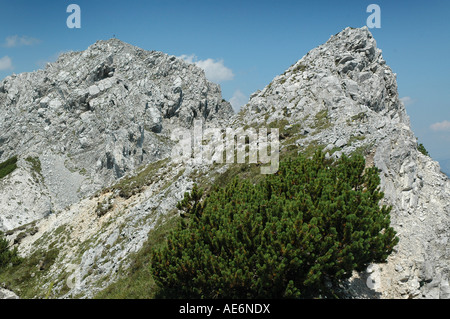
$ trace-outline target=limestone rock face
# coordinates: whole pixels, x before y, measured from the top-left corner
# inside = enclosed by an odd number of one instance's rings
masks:
[[[0,181],[0,205],[1,209],[0,218],[0,231],[12,229],[20,225],[25,225],[44,217],[52,212],[52,208],[51,198],[48,191],[42,184],[42,180],[29,166],[24,160],[19,160],[20,169],[17,169]]]
[[[31,155],[42,163],[42,179],[29,194],[20,190],[29,186],[24,166],[20,166],[14,178],[1,181],[0,198],[8,203],[0,203],[0,221],[8,218],[8,222],[0,222],[0,229],[11,229],[27,220],[61,210],[121,177],[139,166],[164,158],[171,151],[170,133],[173,128],[190,127],[194,119],[200,118],[209,123],[218,123],[229,118],[233,113],[231,105],[222,99],[220,87],[206,80],[203,70],[178,58],[154,51],[146,51],[122,42],[116,39],[99,41],[82,52],[65,53],[54,63],[48,64],[44,70],[6,77],[0,84],[0,163],[16,154],[23,159]],[[51,205],[28,205],[36,196],[49,199]],[[13,214],[19,214],[26,217],[19,219],[9,218]],[[14,191],[16,200],[7,195]],[[17,207],[22,202],[21,209]]]

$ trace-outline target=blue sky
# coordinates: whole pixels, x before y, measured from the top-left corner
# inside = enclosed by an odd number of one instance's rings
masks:
[[[224,97],[238,105],[244,103],[250,94],[266,85],[277,75],[282,73],[310,50],[328,40],[330,36],[349,26],[363,27],[369,14],[365,9],[373,2],[381,7],[381,28],[371,30],[386,61],[397,75],[400,96],[404,99],[414,132],[436,160],[450,158],[450,83],[448,76],[450,69],[450,1],[398,1],[362,0],[340,1],[272,1],[258,0],[198,1],[104,0],[50,0],[8,1],[0,0],[0,79],[13,73],[29,72],[42,67],[46,62],[55,60],[59,53],[71,50],[80,52],[99,39],[110,39],[114,35],[119,39],[147,50],[156,50],[175,55],[197,63],[206,69],[209,78],[221,84]],[[81,29],[70,29],[66,26],[67,8],[73,2],[81,7]]]

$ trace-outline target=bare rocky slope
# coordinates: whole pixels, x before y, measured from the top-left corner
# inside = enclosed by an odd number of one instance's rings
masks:
[[[208,164],[191,159],[181,162],[169,155],[176,142],[169,137],[176,127],[192,128],[194,119],[202,119],[207,127],[234,127],[236,131],[251,128],[276,127],[280,130],[281,153],[296,150],[306,153],[321,147],[332,157],[359,152],[365,155],[367,164],[379,167],[386,204],[393,205],[391,221],[401,240],[386,264],[370,266],[366,272],[356,274],[341,287],[350,298],[450,298],[449,271],[450,181],[435,161],[419,152],[404,106],[398,97],[395,73],[388,67],[369,30],[364,27],[359,29],[347,28],[311,51],[262,90],[254,93],[239,114],[233,115],[229,103],[221,99],[219,87],[207,81],[201,70],[178,59],[156,52],[147,52],[115,40],[99,41],[84,52],[66,54],[42,71],[9,77],[0,83],[0,107],[5,115],[0,121],[0,162],[19,154],[19,168],[0,182],[0,225],[16,243],[22,255],[36,258],[27,281],[19,288],[10,286],[20,297],[41,297],[90,298],[116,280],[146,241],[150,233],[176,215],[176,204],[194,183],[208,185],[237,164]],[[42,168],[38,171],[27,158],[39,159]]]

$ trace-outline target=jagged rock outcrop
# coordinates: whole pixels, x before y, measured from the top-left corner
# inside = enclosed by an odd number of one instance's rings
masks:
[[[311,51],[283,74],[275,78],[270,85],[253,95],[240,116],[246,125],[261,125],[277,121],[285,125],[284,130],[292,129],[293,124],[297,126],[300,134],[289,138],[291,144],[301,147],[312,145],[322,145],[329,155],[337,157],[344,153],[359,151],[365,154],[369,165],[375,165],[380,169],[381,185],[385,195],[385,203],[393,206],[391,219],[401,241],[387,264],[370,268],[370,279],[364,278],[358,288],[360,292],[369,286],[377,291],[382,298],[449,298],[450,254],[448,249],[450,218],[450,179],[440,171],[439,164],[417,150],[417,140],[410,128],[409,120],[404,106],[398,97],[396,76],[386,64],[381,52],[367,27],[359,29],[348,28],[332,37],[324,44]]]
[[[39,220],[30,226],[34,230],[24,237],[17,230],[8,237],[18,243],[21,254],[30,255],[42,249],[58,250],[57,257],[48,272],[35,278],[32,283],[46,293],[51,288],[55,297],[91,297],[117,279],[119,273],[129,266],[131,254],[139,251],[151,231],[176,214],[176,204],[195,182],[205,185],[212,182],[228,169],[227,165],[211,165],[191,159],[181,162],[169,156],[172,141],[164,134],[179,126],[191,129],[193,118],[203,118],[212,126],[242,130],[247,128],[278,127],[280,132],[281,152],[296,150],[307,153],[320,146],[333,158],[359,151],[366,156],[367,165],[376,165],[380,170],[381,186],[385,194],[384,204],[393,205],[391,221],[401,240],[386,264],[371,265],[366,272],[356,274],[341,287],[349,298],[450,298],[449,284],[450,253],[448,249],[450,218],[450,180],[440,170],[438,163],[419,152],[404,106],[398,97],[395,73],[388,67],[369,30],[365,27],[359,29],[348,28],[330,38],[326,43],[311,51],[262,90],[255,93],[240,113],[229,119],[230,111],[229,104],[221,100],[219,87],[206,82],[201,71],[174,58],[158,53],[148,53],[113,40],[96,44],[83,53],[67,54],[54,66],[34,75],[22,75],[21,83],[26,83],[26,78],[36,76],[35,82],[50,70],[65,79],[61,95],[56,95],[57,90],[26,100],[32,111],[24,111],[32,123],[46,123],[38,111],[44,115],[67,107],[71,110],[64,113],[71,129],[78,129],[85,117],[90,125],[76,131],[72,140],[62,123],[52,127],[67,134],[60,134],[64,150],[51,147],[49,154],[46,145],[60,145],[48,129],[41,133],[51,143],[33,147],[32,143],[27,144],[41,159],[44,180],[53,180],[47,188],[49,198],[64,186],[55,184],[67,173],[61,173],[64,165],[69,170],[87,162],[85,176],[79,170],[75,178],[84,187],[100,187],[107,180],[126,175],[115,184],[88,198],[73,202],[69,207]],[[1,159],[7,158],[33,137],[29,137],[11,144],[13,138],[11,134],[0,138],[14,149],[1,147]],[[13,104],[14,91],[8,78],[0,84],[0,100]],[[171,71],[183,80],[192,75],[191,86],[184,87]],[[95,52],[103,52],[92,66],[85,69],[86,59],[98,57]],[[78,64],[74,75],[66,74],[69,62]],[[10,129],[21,130],[22,123],[12,124],[11,119],[7,122]],[[144,129],[144,143],[137,143],[141,125]],[[122,105],[134,106],[131,110],[121,107],[117,95],[127,102]],[[59,104],[62,95],[75,97]],[[144,156],[143,149],[161,153]],[[27,166],[24,172],[15,174],[32,174],[32,168]],[[111,79],[115,79],[113,87],[105,89]],[[145,167],[133,169],[143,163],[153,163]],[[99,128],[110,133],[97,135]],[[98,113],[105,107],[111,113]],[[65,154],[73,154],[67,163]],[[178,96],[178,86],[183,94]],[[6,178],[18,178],[14,174]]]
[[[233,113],[231,105],[222,99],[220,87],[206,80],[203,70],[178,58],[154,51],[146,51],[114,39],[106,41],[99,41],[82,52],[65,53],[54,63],[48,64],[45,70],[6,77],[0,84],[0,162],[17,154],[22,158],[32,157],[41,162],[40,181],[33,186],[30,194],[20,190],[29,186],[27,167],[19,164],[19,171],[14,175],[1,181],[0,196],[6,203],[0,206],[0,229],[6,230],[20,225],[25,220],[31,221],[61,210],[98,190],[140,166],[166,157],[171,151],[170,133],[173,127],[190,127],[194,119],[201,118],[207,122],[220,122],[229,118]],[[25,205],[32,202],[37,198],[46,205]],[[22,215],[18,220],[14,215]]]

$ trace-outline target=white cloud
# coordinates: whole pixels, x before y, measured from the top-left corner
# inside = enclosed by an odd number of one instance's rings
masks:
[[[196,56],[194,55],[182,55],[178,58],[180,58],[186,62],[189,63],[194,64],[195,62]]]
[[[0,58],[0,71],[7,70],[11,70],[13,69],[12,60],[7,56],[3,56],[5,57]]]
[[[231,102],[230,103],[235,111],[235,112],[239,112],[240,108],[248,102],[248,97],[245,96],[240,90],[236,90],[233,95],[229,102]]]
[[[450,121],[444,120],[445,121],[435,123],[430,126],[430,128],[434,131],[450,131]]]
[[[405,96],[405,97],[400,98],[400,102],[401,100],[405,106],[411,105],[416,101],[414,100],[410,97],[409,96]]]
[[[226,67],[223,60],[215,60],[210,58],[205,60],[198,60],[195,55],[183,55],[179,57],[189,63],[195,64],[204,70],[206,76],[210,81],[218,83],[225,81],[233,80],[234,76],[232,70]]]
[[[5,42],[3,46],[9,48],[17,47],[22,46],[30,46],[41,43],[40,42],[40,40],[32,37],[24,36],[19,37],[18,35],[14,35],[6,38]]]

